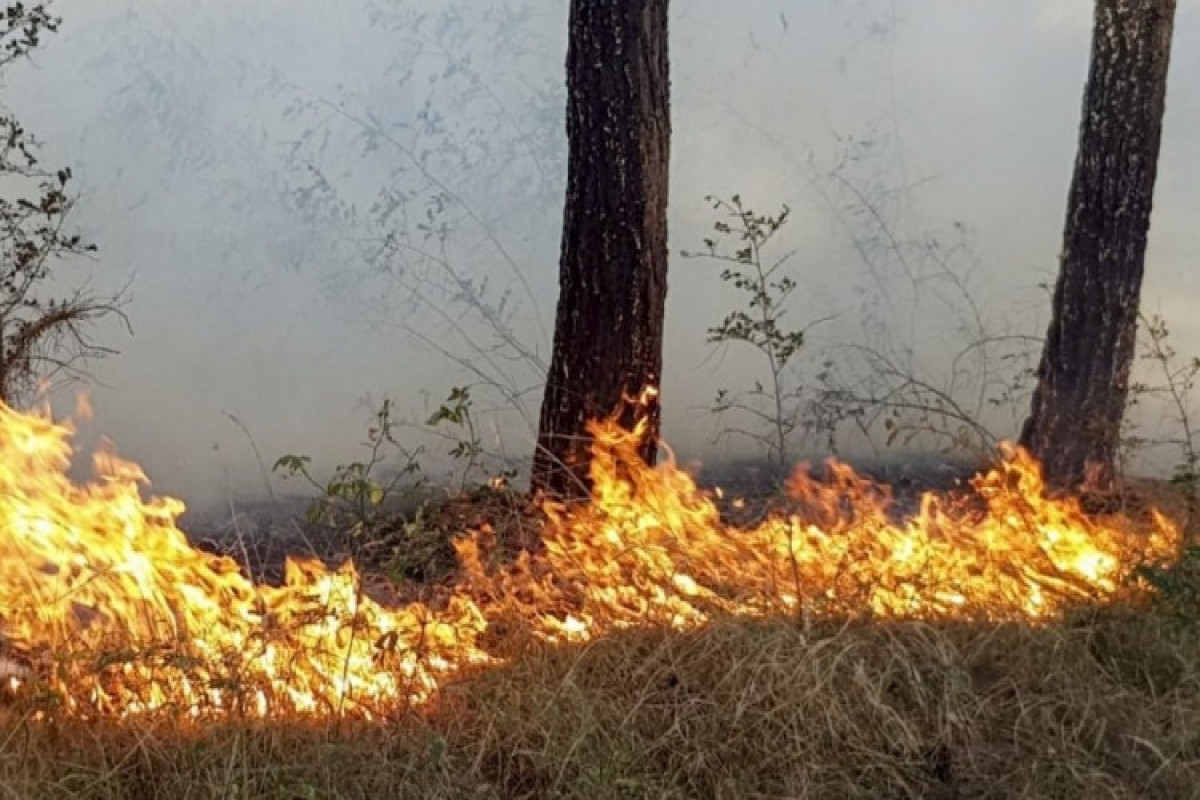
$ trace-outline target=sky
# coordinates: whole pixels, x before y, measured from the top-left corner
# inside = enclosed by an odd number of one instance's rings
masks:
[[[554,312],[566,145],[563,124],[567,4],[561,0],[346,0],[336,3],[307,0],[56,0],[63,30],[3,77],[2,100],[44,143],[45,162],[72,166],[80,194],[74,221],[100,249],[95,260],[62,265],[62,283],[111,290],[127,285],[131,335],[114,323],[97,334],[121,353],[90,365],[94,419],[83,427],[86,442],[102,434],[146,469],[156,489],[200,505],[259,491],[277,455],[304,452],[323,468],[358,456],[372,405],[393,397],[401,420],[421,423],[454,385],[491,382],[474,390],[480,435],[487,450],[514,457],[529,452]],[[704,197],[739,195],[756,210],[793,209],[775,250],[798,285],[787,318],[811,329],[791,380],[809,392],[823,371],[862,376],[854,347],[885,349],[937,386],[948,385],[947,365],[976,328],[1001,337],[1043,334],[1057,261],[1088,57],[1091,4],[1083,0],[742,0],[675,0],[671,15],[672,106],[671,251],[663,395],[665,435],[682,457],[712,460],[754,452],[747,443],[713,437],[723,423],[709,411],[716,388],[746,388],[764,376],[752,352],[708,345],[705,333],[739,302],[714,264],[680,254],[700,247],[715,221]],[[1167,318],[1178,350],[1200,352],[1200,319],[1189,312],[1200,298],[1200,80],[1200,0],[1180,0],[1143,306]],[[1008,436],[1023,407],[989,409],[989,423]],[[403,434],[443,454],[448,444],[413,426]],[[821,455],[818,438],[799,449]],[[975,397],[970,380],[954,389]]]

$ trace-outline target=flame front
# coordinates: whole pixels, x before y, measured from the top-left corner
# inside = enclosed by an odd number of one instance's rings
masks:
[[[0,641],[34,662],[35,671],[72,711],[124,714],[166,709],[192,714],[234,710],[260,715],[285,711],[325,714],[364,713],[399,696],[423,699],[438,686],[441,676],[466,664],[489,660],[473,643],[486,624],[477,607],[464,597],[453,597],[437,615],[421,604],[387,611],[363,595],[352,565],[332,572],[315,560],[289,560],[284,586],[253,586],[232,560],[193,549],[175,523],[184,506],[174,499],[143,501],[138,487],[146,481],[138,467],[103,453],[96,458],[97,483],[78,488],[68,478],[70,429],[0,407]]]
[[[0,647],[28,665],[27,674],[6,679],[56,699],[72,714],[122,716],[156,711],[192,715],[373,715],[428,698],[463,668],[497,662],[482,643],[516,627],[549,642],[585,641],[613,630],[638,626],[696,627],[717,616],[797,613],[918,618],[1054,619],[1072,604],[1117,598],[1138,565],[1172,559],[1180,547],[1179,529],[1157,512],[1141,527],[1121,518],[1091,519],[1074,500],[1046,500],[1036,465],[1016,450],[993,471],[975,478],[973,506],[926,494],[916,516],[895,522],[889,492],[837,464],[823,483],[799,471],[789,484],[793,508],[747,530],[724,525],[714,499],[671,463],[651,469],[635,455],[643,430],[625,431],[608,422],[594,424],[593,501],[581,506],[547,505],[542,549],[493,567],[491,530],[466,532],[456,541],[462,579],[435,602],[386,609],[365,596],[352,564],[332,571],[316,560],[290,560],[282,587],[253,585],[232,560],[193,549],[175,523],[183,504],[169,499],[142,499],[143,474],[137,467],[107,454],[96,457],[97,482],[79,487],[69,480],[70,430],[62,425],[0,406]]]

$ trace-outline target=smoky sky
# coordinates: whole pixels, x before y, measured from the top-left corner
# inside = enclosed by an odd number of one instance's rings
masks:
[[[44,142],[44,161],[73,167],[80,196],[74,222],[100,247],[95,260],[61,265],[62,283],[129,289],[130,335],[114,323],[97,334],[121,353],[91,365],[94,419],[85,430],[113,438],[120,453],[143,464],[158,490],[201,503],[262,488],[261,467],[285,452],[307,453],[323,466],[357,456],[372,404],[392,396],[405,419],[422,421],[452,387],[487,377],[496,385],[476,390],[480,433],[489,450],[523,456],[531,447],[540,376],[551,342],[566,156],[563,118],[567,4],[556,0],[465,2],[234,0],[58,0],[63,30],[6,75],[2,101]],[[793,209],[778,246],[799,289],[788,310],[797,325],[815,320],[794,379],[802,384],[842,357],[838,344],[903,340],[912,367],[935,376],[961,339],[963,305],[950,285],[915,275],[864,216],[886,217],[888,236],[937,243],[991,331],[1042,335],[1058,253],[1089,47],[1091,4],[1085,0],[892,1],[675,0],[671,22],[673,128],[664,418],[666,437],[687,457],[718,458],[738,449],[731,441],[711,442],[717,423],[707,409],[716,388],[747,386],[763,376],[747,352],[706,345],[706,333],[737,300],[713,264],[679,255],[700,248],[714,221],[704,197],[738,194],[758,210]],[[1200,298],[1200,225],[1200,2],[1183,1],[1177,19],[1143,304],[1168,318],[1178,348],[1200,348],[1200,320],[1190,310]],[[465,310],[472,302],[499,312],[505,335]],[[410,434],[440,453],[446,444],[414,428]],[[992,421],[1011,436],[1011,412]]]

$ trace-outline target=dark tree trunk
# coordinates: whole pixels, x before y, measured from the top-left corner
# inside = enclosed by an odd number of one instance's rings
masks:
[[[660,382],[667,269],[667,214],[670,123],[669,119],[668,0],[571,0],[567,68],[567,126],[569,157],[554,348],[543,402],[532,487],[563,497],[585,494],[590,454],[586,422],[620,413],[622,423],[630,426],[637,417],[646,416],[651,427],[641,455],[652,462],[657,449],[659,411],[656,398],[640,409],[627,401]]]
[[[1021,434],[1021,443],[1041,461],[1051,487],[1068,490],[1085,483],[1105,485],[1112,480],[1135,343],[1140,294],[1161,135],[1175,0],[1097,0],[1089,75],[1085,92],[1077,158],[1069,197],[1059,277],[1054,291],[1052,316],[1040,365],[1031,411]]]

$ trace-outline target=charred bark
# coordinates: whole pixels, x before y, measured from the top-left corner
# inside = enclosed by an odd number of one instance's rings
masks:
[[[669,119],[668,0],[571,0],[567,65],[567,127],[569,155],[554,346],[543,402],[532,478],[533,488],[562,497],[586,493],[590,451],[587,421],[617,415],[625,426],[645,415],[650,427],[641,455],[652,463],[657,449],[659,409],[656,398],[641,406],[628,402],[659,382],[661,376],[663,321],[667,282],[667,214],[670,123]]]
[[[1052,316],[1038,372],[1031,412],[1019,440],[1042,462],[1049,485],[1059,489],[1111,483],[1134,350],[1140,294],[1161,136],[1175,0],[1096,0],[1089,78],[1085,91],[1077,157],[1069,196],[1060,269],[1053,297]]]

